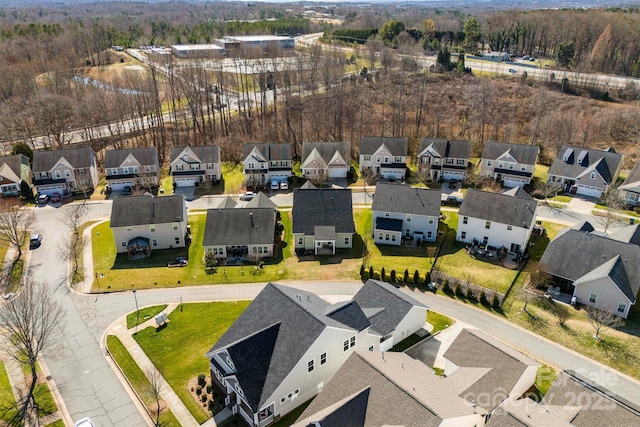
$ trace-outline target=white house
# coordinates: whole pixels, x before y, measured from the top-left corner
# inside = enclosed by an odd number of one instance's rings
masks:
[[[200,185],[208,181],[215,184],[220,180],[222,175],[221,168],[220,148],[216,145],[211,146],[193,146],[173,147],[171,153],[170,171],[174,184],[178,187],[188,187]]]
[[[371,170],[375,175],[385,179],[396,179],[400,180],[405,178],[408,147],[408,139],[405,137],[362,137],[360,143],[360,171]]]
[[[209,351],[206,355],[210,363],[212,382],[226,395],[225,404],[241,417],[250,426],[268,426],[316,395],[333,376],[354,351],[379,351],[382,336],[372,329],[372,324],[365,313],[374,314],[385,312],[393,319],[406,317],[401,313],[392,315],[397,309],[407,314],[409,305],[396,304],[380,307],[378,302],[374,302],[378,310],[364,310],[356,299],[331,305],[313,293],[272,283],[269,283]],[[418,324],[406,329],[412,333],[425,325],[427,307],[411,298],[412,305],[421,307],[422,316]],[[362,289],[381,286],[371,280],[365,284]]]
[[[94,150],[89,147],[57,150],[35,150],[32,169],[37,193],[50,195],[56,192],[63,195],[75,192],[84,192],[93,191],[99,180]]]
[[[286,181],[292,174],[292,164],[291,143],[245,143],[243,146],[243,159],[244,166],[245,184],[247,188],[252,188],[266,186],[273,182],[277,182]]]
[[[640,198],[640,162],[636,162],[633,168],[622,184],[618,188],[621,196],[626,204],[633,207],[637,206]]]
[[[418,155],[418,167],[420,171],[429,173],[430,179],[436,181],[440,179],[447,180],[455,179],[463,181],[466,177],[466,173],[471,150],[471,141],[465,141],[441,139],[423,138],[421,139]]]
[[[335,178],[346,178],[350,168],[350,144],[347,142],[303,142],[302,149],[302,155],[301,170],[304,177],[311,180],[325,180]]]
[[[157,187],[159,183],[160,169],[157,149],[154,147],[144,147],[146,148],[115,149],[106,151],[104,165],[106,173],[107,184],[110,189],[116,191],[123,190],[125,187],[134,188],[138,187],[145,188]]]
[[[375,196],[373,200],[372,211],[373,236],[375,244],[401,245],[403,239],[432,242],[436,240],[440,214],[441,190],[414,188],[407,184],[385,183],[381,182],[376,185]]]
[[[0,157],[0,194],[3,196],[15,196],[20,194],[21,190],[21,181],[24,181],[31,186],[32,180],[31,166],[28,158],[22,154],[17,154],[15,155]],[[32,196],[27,194],[23,196]]]
[[[456,239],[461,242],[472,244],[493,246],[498,249],[503,247],[511,254],[523,254],[534,227],[538,204],[527,193],[518,188],[514,189],[504,193],[492,193],[469,188],[458,212],[458,223]]]
[[[143,256],[148,257],[153,250],[161,249],[185,247],[188,233],[187,226],[187,210],[184,196],[178,195],[156,197],[146,192],[146,194],[117,198],[113,200],[110,226],[113,232],[116,249],[118,253],[128,252],[131,257]]]
[[[582,148],[563,145],[548,172],[548,182],[561,184],[564,191],[576,194],[593,197],[600,197],[612,183],[616,183],[622,163],[622,155],[617,153],[611,148],[604,150]]]
[[[502,182],[505,187],[522,187],[531,182],[539,153],[539,147],[536,145],[525,145],[488,141],[482,153],[480,163],[480,175]]]

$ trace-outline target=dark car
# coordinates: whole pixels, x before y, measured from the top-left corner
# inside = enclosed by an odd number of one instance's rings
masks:
[[[132,190],[130,186],[125,186],[123,189],[121,194],[124,196],[127,196],[131,194],[131,190]]]
[[[37,203],[40,205],[45,205],[47,204],[49,200],[49,196],[45,194],[39,194],[37,198]]]
[[[40,246],[42,241],[42,235],[40,234],[32,234],[30,237],[30,242],[29,247],[30,249],[34,249]]]
[[[60,193],[56,192],[52,193],[50,200],[52,203],[57,203],[61,201],[61,197]]]
[[[448,185],[450,189],[454,189],[457,188],[458,180],[456,179],[452,179],[449,181],[449,185]]]
[[[461,205],[462,201],[460,198],[455,196],[450,195],[445,198],[443,197],[442,202],[441,200],[441,205],[446,206],[451,206],[458,207]]]

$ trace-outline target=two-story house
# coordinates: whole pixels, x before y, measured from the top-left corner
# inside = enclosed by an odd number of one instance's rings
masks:
[[[323,181],[334,178],[346,178],[350,168],[350,146],[349,142],[303,142],[302,149],[302,155],[301,170],[303,175],[306,179]]]
[[[222,178],[221,165],[220,148],[216,145],[211,146],[193,146],[173,147],[171,152],[170,167],[170,172],[176,187],[190,187],[199,185],[207,181],[215,184]]]
[[[425,326],[427,307],[387,284],[369,280],[362,288],[381,288],[368,290],[366,295],[361,295],[361,301],[371,302],[375,309],[366,309],[355,299],[333,305],[310,292],[272,283],[268,284],[206,354],[210,364],[212,382],[225,396],[224,402],[250,426],[263,427],[278,421],[281,417],[315,396],[333,376],[354,351],[379,351],[383,337],[373,329],[367,314],[379,316],[381,322],[386,321],[385,328],[402,329],[404,334],[411,334]],[[389,297],[389,291],[398,294],[408,304],[398,304],[395,297],[387,306],[384,299],[368,301],[372,298]]]
[[[480,175],[502,182],[505,187],[521,187],[530,183],[532,178],[539,153],[539,147],[536,145],[524,145],[489,141],[486,144],[481,156],[480,165]]]
[[[622,185],[620,185],[618,189],[621,197],[625,203],[629,206],[634,207],[638,206],[638,202],[640,198],[640,162],[636,162],[633,168],[624,181]]]
[[[95,152],[89,147],[55,150],[35,150],[32,168],[35,186],[39,194],[51,195],[56,192],[63,196],[73,192],[85,192],[92,191],[99,182]]]
[[[31,166],[28,158],[22,154],[17,154],[15,155],[0,157],[0,194],[3,196],[13,196],[20,195],[21,191],[21,181],[24,181],[31,186],[32,180]],[[27,194],[23,196],[31,196]]]
[[[160,171],[158,153],[155,147],[147,148],[115,149],[106,151],[104,164],[108,189],[115,191],[120,191],[127,187],[132,188],[148,188],[157,187],[159,184]]]
[[[130,258],[149,257],[152,250],[185,247],[188,233],[187,226],[188,219],[185,199],[183,195],[177,195],[157,197],[148,193],[144,194],[113,199],[110,226],[113,232],[117,253],[128,253]]]
[[[352,205],[352,193],[350,189],[295,189],[293,193],[293,206],[292,211],[294,248],[298,251],[310,252],[316,255],[335,255],[336,248],[340,249],[352,247],[355,230]]]
[[[458,213],[459,217],[456,237],[458,241],[471,244],[489,245],[499,249],[504,248],[511,254],[522,254],[525,249],[534,228],[538,204],[525,192],[519,188],[515,188],[503,193],[497,193],[468,189]]]
[[[548,182],[561,184],[564,191],[575,194],[593,197],[600,197],[612,183],[616,183],[622,163],[622,155],[617,153],[611,148],[605,150],[593,149],[563,145],[559,151],[557,156],[548,171]]]
[[[400,245],[404,239],[420,242],[425,241],[432,242],[436,240],[440,213],[441,190],[414,188],[407,184],[387,183],[377,183],[372,209],[373,237],[376,244]]]
[[[394,179],[401,180],[405,178],[408,147],[408,139],[405,137],[362,137],[360,143],[360,171],[370,170],[376,176],[386,179]]]
[[[442,139],[422,138],[419,149],[418,156],[418,167],[420,171],[429,173],[430,179],[436,181],[440,179],[447,180],[456,179],[462,181],[466,178],[466,173],[471,150],[471,142],[465,141]]]
[[[245,184],[246,188],[253,188],[266,186],[273,182],[278,182],[287,181],[292,174],[292,155],[290,143],[244,143],[243,149]]]

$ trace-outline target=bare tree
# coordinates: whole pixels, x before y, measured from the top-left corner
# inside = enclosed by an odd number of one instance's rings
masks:
[[[16,422],[22,420],[25,425],[37,425],[37,404],[34,397],[34,392],[38,378],[36,363],[43,350],[50,347],[58,341],[58,337],[61,330],[60,325],[64,317],[63,309],[58,299],[52,297],[50,290],[42,283],[27,283],[14,298],[0,306],[0,338],[3,342],[1,347],[7,356],[26,366],[30,373],[30,378],[27,382],[28,387],[24,396],[20,396],[17,402]]]
[[[599,333],[603,330],[607,328],[613,328],[625,325],[624,324],[624,319],[609,312],[592,307],[587,306],[585,309],[589,323],[593,327],[595,331],[594,338],[600,340]]]
[[[618,211],[622,209],[624,205],[624,202],[617,185],[611,185],[601,197],[601,204],[606,205],[605,215],[599,218],[599,221],[604,228],[604,232],[606,233],[609,227],[615,223],[620,222],[622,218],[618,215]]]
[[[546,199],[555,197],[558,193],[562,191],[562,186],[559,181],[537,180],[534,183],[535,192],[541,196],[545,198],[545,203],[547,203]]]
[[[31,210],[22,208],[9,199],[2,199],[0,202],[0,242],[3,242],[15,248],[17,252],[17,256],[14,263],[18,261],[22,254],[22,247],[26,242],[29,235],[29,231],[32,230],[37,220],[35,213]]]
[[[484,182],[487,178],[480,173],[479,168],[471,167],[470,167],[467,172],[466,177],[467,182],[468,182],[473,185],[473,188],[476,189],[484,183]]]
[[[61,219],[62,224],[68,229],[71,235],[68,240],[62,241],[59,247],[61,258],[66,261],[71,262],[73,267],[71,275],[72,282],[79,274],[79,260],[82,255],[81,246],[81,237],[79,233],[79,229],[84,220],[87,210],[85,203],[79,203],[77,204],[71,204],[64,207]]]
[[[161,392],[163,384],[163,379],[161,373],[152,365],[146,367],[144,371],[145,375],[149,381],[150,385],[149,389],[149,393],[153,399],[156,406],[156,409],[151,409],[151,413],[154,424],[156,427],[160,426],[161,404],[162,400],[161,396]]]
[[[420,187],[425,186],[423,187],[427,187],[427,183],[431,181],[431,177],[429,171],[424,169],[420,170],[416,171],[418,172],[413,173],[411,177],[412,181]]]

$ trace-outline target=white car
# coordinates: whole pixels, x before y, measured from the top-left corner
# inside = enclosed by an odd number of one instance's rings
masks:
[[[95,425],[90,418],[84,418],[80,420],[76,422],[75,421],[74,427],[95,427]]]
[[[283,181],[281,182],[280,183],[280,189],[283,190],[288,190],[289,186],[288,188],[288,183],[287,181]]]
[[[251,192],[245,192],[244,194],[240,195],[240,200],[244,201],[248,201],[252,200],[255,196],[255,193]]]
[[[277,190],[281,187],[279,187],[279,183],[276,181],[272,181],[271,184],[271,190]]]
[[[509,73],[514,74],[518,73],[516,72],[518,71],[512,68],[510,70],[509,68]]]

